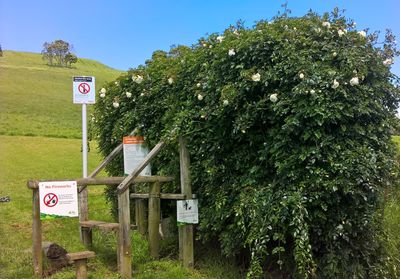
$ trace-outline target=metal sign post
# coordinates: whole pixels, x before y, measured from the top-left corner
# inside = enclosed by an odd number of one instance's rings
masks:
[[[87,129],[87,104],[95,104],[95,77],[88,77],[82,76],[80,77],[73,77],[73,104],[82,104],[82,145],[83,173],[83,177],[86,178],[87,176],[88,156]],[[79,221],[88,221],[88,195],[87,188],[83,188],[79,193]],[[84,244],[89,243],[90,233],[86,230],[81,229],[80,234],[81,240]]]

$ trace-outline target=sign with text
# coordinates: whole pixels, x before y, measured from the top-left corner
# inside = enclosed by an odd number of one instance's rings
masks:
[[[147,155],[149,151],[144,142],[144,138],[140,136],[127,136],[123,138],[123,146],[124,168],[124,174],[128,175],[142,162]],[[149,163],[143,170],[140,174],[142,176],[151,176],[151,167]]]
[[[50,181],[48,182],[40,182],[39,185],[40,207],[40,219],[45,220],[54,219],[64,217],[78,217],[78,206],[77,189],[77,185],[76,181]]]
[[[198,216],[198,200],[196,199],[190,199],[188,200],[181,200],[177,201],[177,222],[180,223],[194,224],[198,224],[199,221]]]
[[[73,103],[76,104],[94,104],[95,102],[95,77],[88,77],[83,76],[79,77],[73,77]]]

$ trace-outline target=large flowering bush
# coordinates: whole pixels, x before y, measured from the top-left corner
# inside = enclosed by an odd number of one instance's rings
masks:
[[[356,30],[354,23],[335,13],[321,17],[311,13],[301,18],[276,18],[274,22],[259,21],[253,28],[247,29],[240,25],[228,28],[222,35],[213,34],[191,47],[177,46],[168,52],[156,51],[146,64],[130,71],[105,87],[95,107],[95,119],[101,152],[106,155],[133,129],[144,136],[150,148],[162,139],[168,142],[167,147],[152,166],[153,173],[175,175],[179,173],[177,138],[181,134],[188,139],[191,162],[191,172],[194,192],[198,194],[200,203],[200,223],[197,234],[200,239],[218,238],[224,253],[232,255],[248,250],[250,259],[249,277],[256,278],[264,270],[284,270],[300,277],[343,278],[370,276],[380,252],[376,236],[380,229],[379,212],[382,190],[392,184],[394,163],[391,137],[399,95],[397,79],[389,69],[396,53],[393,36],[389,32],[382,46],[377,44],[377,35]],[[121,157],[107,169],[112,175],[120,175],[123,169]],[[178,181],[174,187],[178,193]]]

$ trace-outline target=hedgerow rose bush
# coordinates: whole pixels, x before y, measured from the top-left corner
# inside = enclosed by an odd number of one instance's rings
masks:
[[[132,130],[144,137],[151,148],[161,139],[167,141],[167,147],[152,165],[153,173],[179,176],[177,138],[181,135],[187,138],[191,159],[192,190],[199,195],[200,219],[197,234],[203,240],[218,238],[224,253],[230,256],[249,250],[250,262],[248,277],[255,278],[267,270],[282,270],[298,277],[343,278],[371,276],[382,252],[377,237],[381,230],[380,215],[383,189],[393,184],[394,164],[391,134],[396,122],[395,113],[399,98],[397,78],[389,71],[396,52],[393,35],[387,33],[384,45],[377,44],[377,35],[356,29],[356,24],[335,13],[321,17],[312,13],[300,18],[278,17],[272,22],[260,21],[252,29],[239,25],[201,39],[191,47],[180,46],[172,48],[169,52],[156,51],[146,63],[105,86],[95,107],[96,128],[102,153],[106,155]],[[121,175],[123,169],[121,156],[107,169],[111,175]],[[169,190],[179,192],[179,179]],[[107,192],[112,197],[113,189]]]

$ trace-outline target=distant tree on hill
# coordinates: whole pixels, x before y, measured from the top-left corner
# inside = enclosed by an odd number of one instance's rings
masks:
[[[68,67],[72,64],[77,62],[78,60],[77,56],[71,53],[72,45],[65,41],[61,40],[56,40],[50,43],[46,42],[43,45],[42,58],[47,61],[49,65],[54,65],[64,67]]]
[[[3,55],[3,53],[1,45],[0,46],[0,57],[4,56]]]

